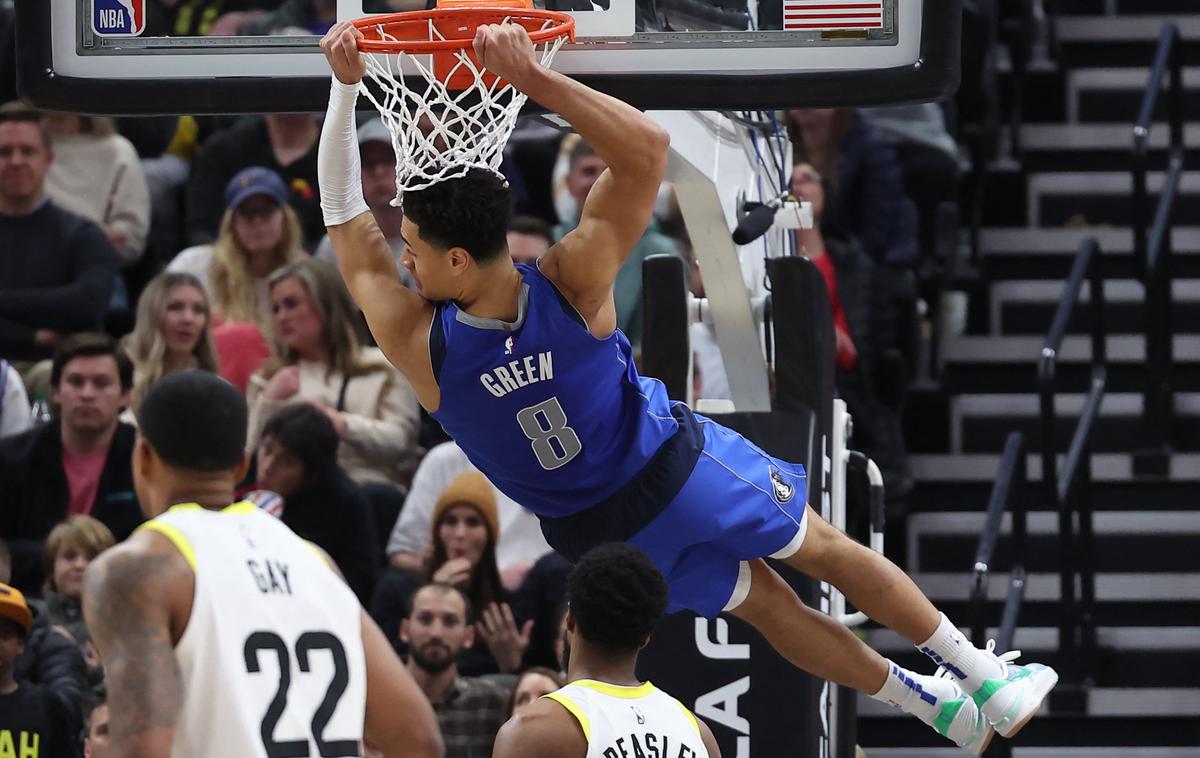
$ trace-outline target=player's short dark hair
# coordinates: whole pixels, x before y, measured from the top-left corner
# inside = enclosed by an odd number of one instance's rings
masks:
[[[418,587],[409,596],[405,605],[405,618],[411,620],[412,614],[415,607],[415,599],[420,592],[428,588],[435,588],[442,594],[456,594],[461,597],[464,607],[464,623],[470,625],[474,623],[474,609],[470,599],[466,593],[457,587],[447,582],[426,582]]]
[[[215,374],[200,370],[186,370],[170,373],[153,385],[147,394],[137,415],[141,433],[163,462],[172,467],[193,471],[212,473],[237,469],[241,463],[247,434],[248,412],[245,398],[232,384]]]
[[[513,216],[509,223],[508,231],[524,235],[541,237],[550,245],[554,244],[553,230],[549,224],[542,219],[534,216],[524,215]]]
[[[337,431],[328,417],[307,402],[286,406],[273,414],[264,425],[261,438],[270,437],[298,458],[304,467],[306,480],[310,481],[321,476],[335,464],[339,442]]]
[[[615,653],[634,653],[641,647],[666,611],[668,591],[664,579],[646,554],[638,548],[618,543],[608,543],[592,549],[582,557],[567,578],[567,600],[579,634],[585,640]]]
[[[513,206],[512,192],[505,179],[483,168],[472,168],[461,178],[444,180],[425,189],[405,191],[402,197],[403,213],[419,228],[420,238],[442,252],[456,246],[465,249],[478,264],[496,259],[507,249],[506,237]]]
[[[52,359],[51,382],[53,387],[58,388],[66,365],[77,358],[84,357],[111,356],[116,363],[120,384],[123,390],[127,391],[131,389],[133,382],[133,366],[128,356],[108,334],[85,332],[68,336],[59,344]]]

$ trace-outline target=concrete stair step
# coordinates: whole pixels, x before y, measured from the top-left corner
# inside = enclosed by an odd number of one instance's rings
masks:
[[[917,480],[941,483],[990,483],[994,481],[1000,460],[1000,453],[947,454],[920,454],[909,456],[913,474]],[[1145,484],[1134,475],[1132,454],[1126,453],[1100,453],[1092,456],[1092,476],[1095,483],[1132,483],[1140,486]],[[1200,483],[1200,454],[1188,453],[1177,453],[1170,456],[1168,467],[1168,480],[1174,483],[1187,482],[1193,487]],[[1041,481],[1041,455],[1028,454],[1027,471],[1031,482]],[[986,507],[986,496],[983,501],[972,504],[970,508],[979,509]],[[1057,457],[1061,467],[1062,454]]]
[[[1014,740],[1014,755],[1020,758],[1031,758],[1025,751],[1035,751],[1036,758],[1091,758],[1096,755],[1105,758],[1165,758],[1154,752],[1143,755],[1135,751],[1167,749],[1184,751],[1165,755],[1196,757],[1195,745],[1200,744],[1200,720],[1191,715],[1166,716],[1113,716],[1094,718],[1049,713],[1034,718]],[[961,750],[952,746],[946,749],[947,741],[926,725],[912,717],[897,717],[888,711],[874,711],[874,706],[865,703],[858,725],[858,742],[872,758],[878,749],[905,746],[909,750],[917,749],[922,756],[963,755]],[[1116,700],[1117,705],[1136,700],[1144,693],[1118,690],[1096,692],[1097,706]],[[1166,706],[1179,699],[1190,706],[1194,702],[1195,692],[1164,692],[1158,696]],[[1098,748],[1107,752],[1091,752]]]
[[[1130,200],[1132,192],[1132,178],[1128,170],[1116,171],[1037,173],[1028,175],[1027,216],[1030,225],[1050,227],[1084,225],[1103,225],[1126,226],[1131,223],[1132,215]],[[1182,220],[1200,217],[1200,172],[1188,171],[1183,174],[1175,204],[1175,219]],[[1151,196],[1151,202],[1155,202],[1164,182],[1164,172],[1149,172],[1146,185]]]
[[[1200,48],[1194,43],[1200,35],[1200,18],[1193,7],[1191,14],[1164,14],[1127,16],[1116,19],[1110,17],[1093,15],[1059,15],[1057,28],[1061,52],[1061,63],[1072,68],[1087,66],[1145,66],[1152,60],[1161,28],[1168,20],[1178,24],[1183,37],[1185,62],[1193,65],[1200,61]]]
[[[1153,59],[1155,43],[1134,43],[1146,54],[1134,60],[1132,66],[1118,59],[1094,61],[1085,68],[1076,67],[1069,69],[1066,78],[1066,120],[1069,124],[1098,123],[1117,124],[1131,129],[1139,114]],[[1185,118],[1191,122],[1200,118],[1200,95],[1194,88],[1200,76],[1200,56],[1195,56],[1183,70],[1184,86]],[[1155,122],[1165,123],[1167,114],[1166,97],[1161,95],[1155,109]],[[1111,26],[1123,26],[1125,21],[1107,23]]]

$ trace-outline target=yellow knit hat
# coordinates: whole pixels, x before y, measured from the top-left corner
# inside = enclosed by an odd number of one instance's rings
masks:
[[[449,508],[458,505],[467,505],[473,507],[480,513],[488,528],[493,541],[498,540],[500,531],[497,502],[491,483],[479,471],[466,471],[454,479],[440,495],[436,504],[432,520],[435,532],[442,517]]]

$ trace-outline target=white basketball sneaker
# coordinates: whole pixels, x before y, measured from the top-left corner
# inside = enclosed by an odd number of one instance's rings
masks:
[[[943,699],[939,705],[939,711],[930,725],[938,732],[972,755],[980,755],[989,745],[995,731],[972,698],[959,690],[959,697]]]
[[[971,697],[989,723],[1004,737],[1013,737],[1036,715],[1044,699],[1058,682],[1058,675],[1052,668],[1036,663],[1018,665],[1011,662],[1020,656],[1020,651],[1010,651],[1000,655],[994,654],[995,640],[989,640],[984,653],[994,658],[1001,665],[1002,677],[987,679]]]

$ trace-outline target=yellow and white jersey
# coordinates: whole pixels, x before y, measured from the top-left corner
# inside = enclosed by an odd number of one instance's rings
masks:
[[[195,588],[190,620],[174,652],[182,673],[185,697],[172,748],[174,758],[310,756],[344,757],[360,755],[365,713],[366,676],[359,605],[354,595],[315,549],[278,520],[243,501],[216,512],[197,505],[178,505],[140,527],[165,535],[174,543],[195,572]]]
[[[709,758],[695,717],[682,703],[648,682],[636,687],[614,685],[585,679],[575,681],[544,697],[552,699],[564,706],[578,721],[588,742],[587,758],[622,758],[628,756],[643,756],[647,758]]]

